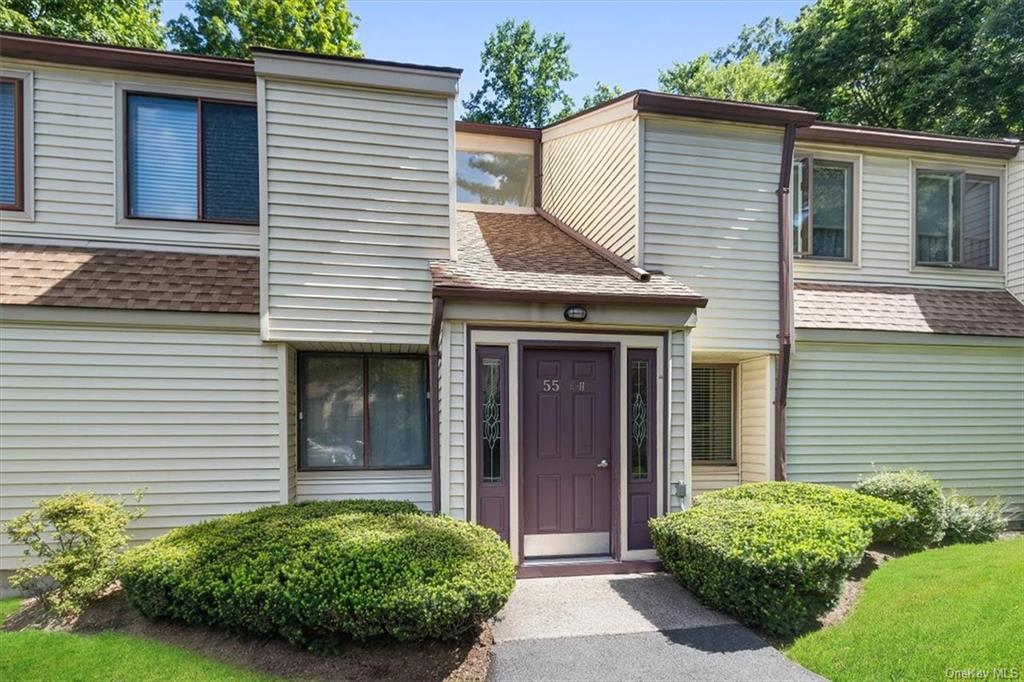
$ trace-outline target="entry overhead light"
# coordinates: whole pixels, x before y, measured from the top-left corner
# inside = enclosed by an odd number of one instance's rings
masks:
[[[581,322],[586,320],[588,314],[586,309],[583,305],[571,304],[565,308],[564,317],[567,321],[576,322]]]

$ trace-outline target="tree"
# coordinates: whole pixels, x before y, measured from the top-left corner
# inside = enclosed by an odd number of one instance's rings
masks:
[[[584,96],[581,110],[586,110],[613,99],[623,94],[622,88],[618,85],[610,86],[598,81],[592,93]]]
[[[546,34],[539,39],[529,21],[519,23],[510,19],[499,24],[486,41],[481,56],[481,72],[484,77],[483,86],[463,102],[467,119],[471,121],[516,126],[540,127],[571,114],[574,110],[572,101],[561,85],[577,75],[571,69],[567,54],[570,47],[563,33]],[[551,113],[558,104],[562,108],[556,113]]]
[[[263,46],[314,52],[322,54],[362,57],[362,48],[354,36],[359,19],[348,11],[346,0],[190,0],[188,7],[191,14],[184,14],[168,22],[168,34],[175,48],[185,52],[240,58],[249,57],[249,46]]]
[[[164,30],[160,22],[160,0],[0,0],[0,30],[132,47],[162,49],[164,45]]]
[[[1019,0],[823,0],[802,10],[786,54],[786,92],[795,102],[817,111],[830,120],[966,135],[993,136],[1024,132],[1024,3]]]

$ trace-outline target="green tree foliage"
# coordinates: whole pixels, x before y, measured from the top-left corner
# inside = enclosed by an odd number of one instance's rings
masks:
[[[162,49],[164,45],[164,30],[160,23],[160,0],[0,0],[0,30],[135,47]]]
[[[574,110],[572,100],[562,87],[564,83],[575,78],[568,59],[569,46],[563,33],[547,34],[539,38],[529,21],[518,22],[510,19],[499,24],[486,41],[481,56],[481,72],[484,77],[483,85],[463,103],[469,121],[517,126],[540,127],[571,114]]]
[[[598,81],[593,92],[584,96],[581,110],[589,109],[605,102],[613,99],[623,94],[622,88],[618,85],[610,86],[602,82]]]
[[[802,10],[786,53],[786,93],[794,102],[817,111],[829,120],[925,130],[954,134],[992,136],[1024,132],[1024,3],[1020,0],[822,0]]]
[[[346,0],[190,0],[188,5],[191,15],[184,14],[168,22],[168,34],[175,48],[185,52],[243,58],[249,56],[249,46],[263,46],[314,52],[322,54],[362,57],[362,47],[355,37],[358,18],[350,13]]]

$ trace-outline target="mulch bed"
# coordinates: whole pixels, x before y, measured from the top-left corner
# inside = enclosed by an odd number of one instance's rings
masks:
[[[869,549],[865,553],[860,564],[853,570],[846,580],[841,594],[836,604],[831,610],[817,618],[817,626],[822,627],[828,627],[841,621],[849,614],[863,589],[863,582],[870,574],[885,562],[895,557],[891,550]]]
[[[255,638],[204,627],[164,621],[148,621],[125,603],[119,589],[115,588],[72,620],[53,621],[32,601],[8,618],[3,625],[5,631],[40,628],[85,634],[111,632],[146,638],[182,648],[233,666],[284,678],[300,680],[455,680],[468,682],[486,679],[493,637],[488,624],[457,642],[399,642],[383,638],[361,642],[350,641],[336,654],[322,655],[296,649],[283,640]]]

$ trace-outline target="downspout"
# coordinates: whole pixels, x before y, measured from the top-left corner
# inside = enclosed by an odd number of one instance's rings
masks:
[[[785,130],[777,193],[778,207],[778,275],[779,331],[777,336],[779,349],[776,377],[774,408],[774,422],[775,480],[786,480],[786,409],[790,363],[793,339],[793,316],[792,312],[793,286],[792,257],[793,253],[791,215],[789,209],[790,189],[796,132],[796,123],[788,123]]]
[[[441,509],[440,470],[440,418],[439,391],[440,385],[439,362],[439,343],[445,303],[443,298],[434,298],[433,303],[428,352],[429,413],[430,451],[431,473],[432,507],[434,514],[439,513]]]

